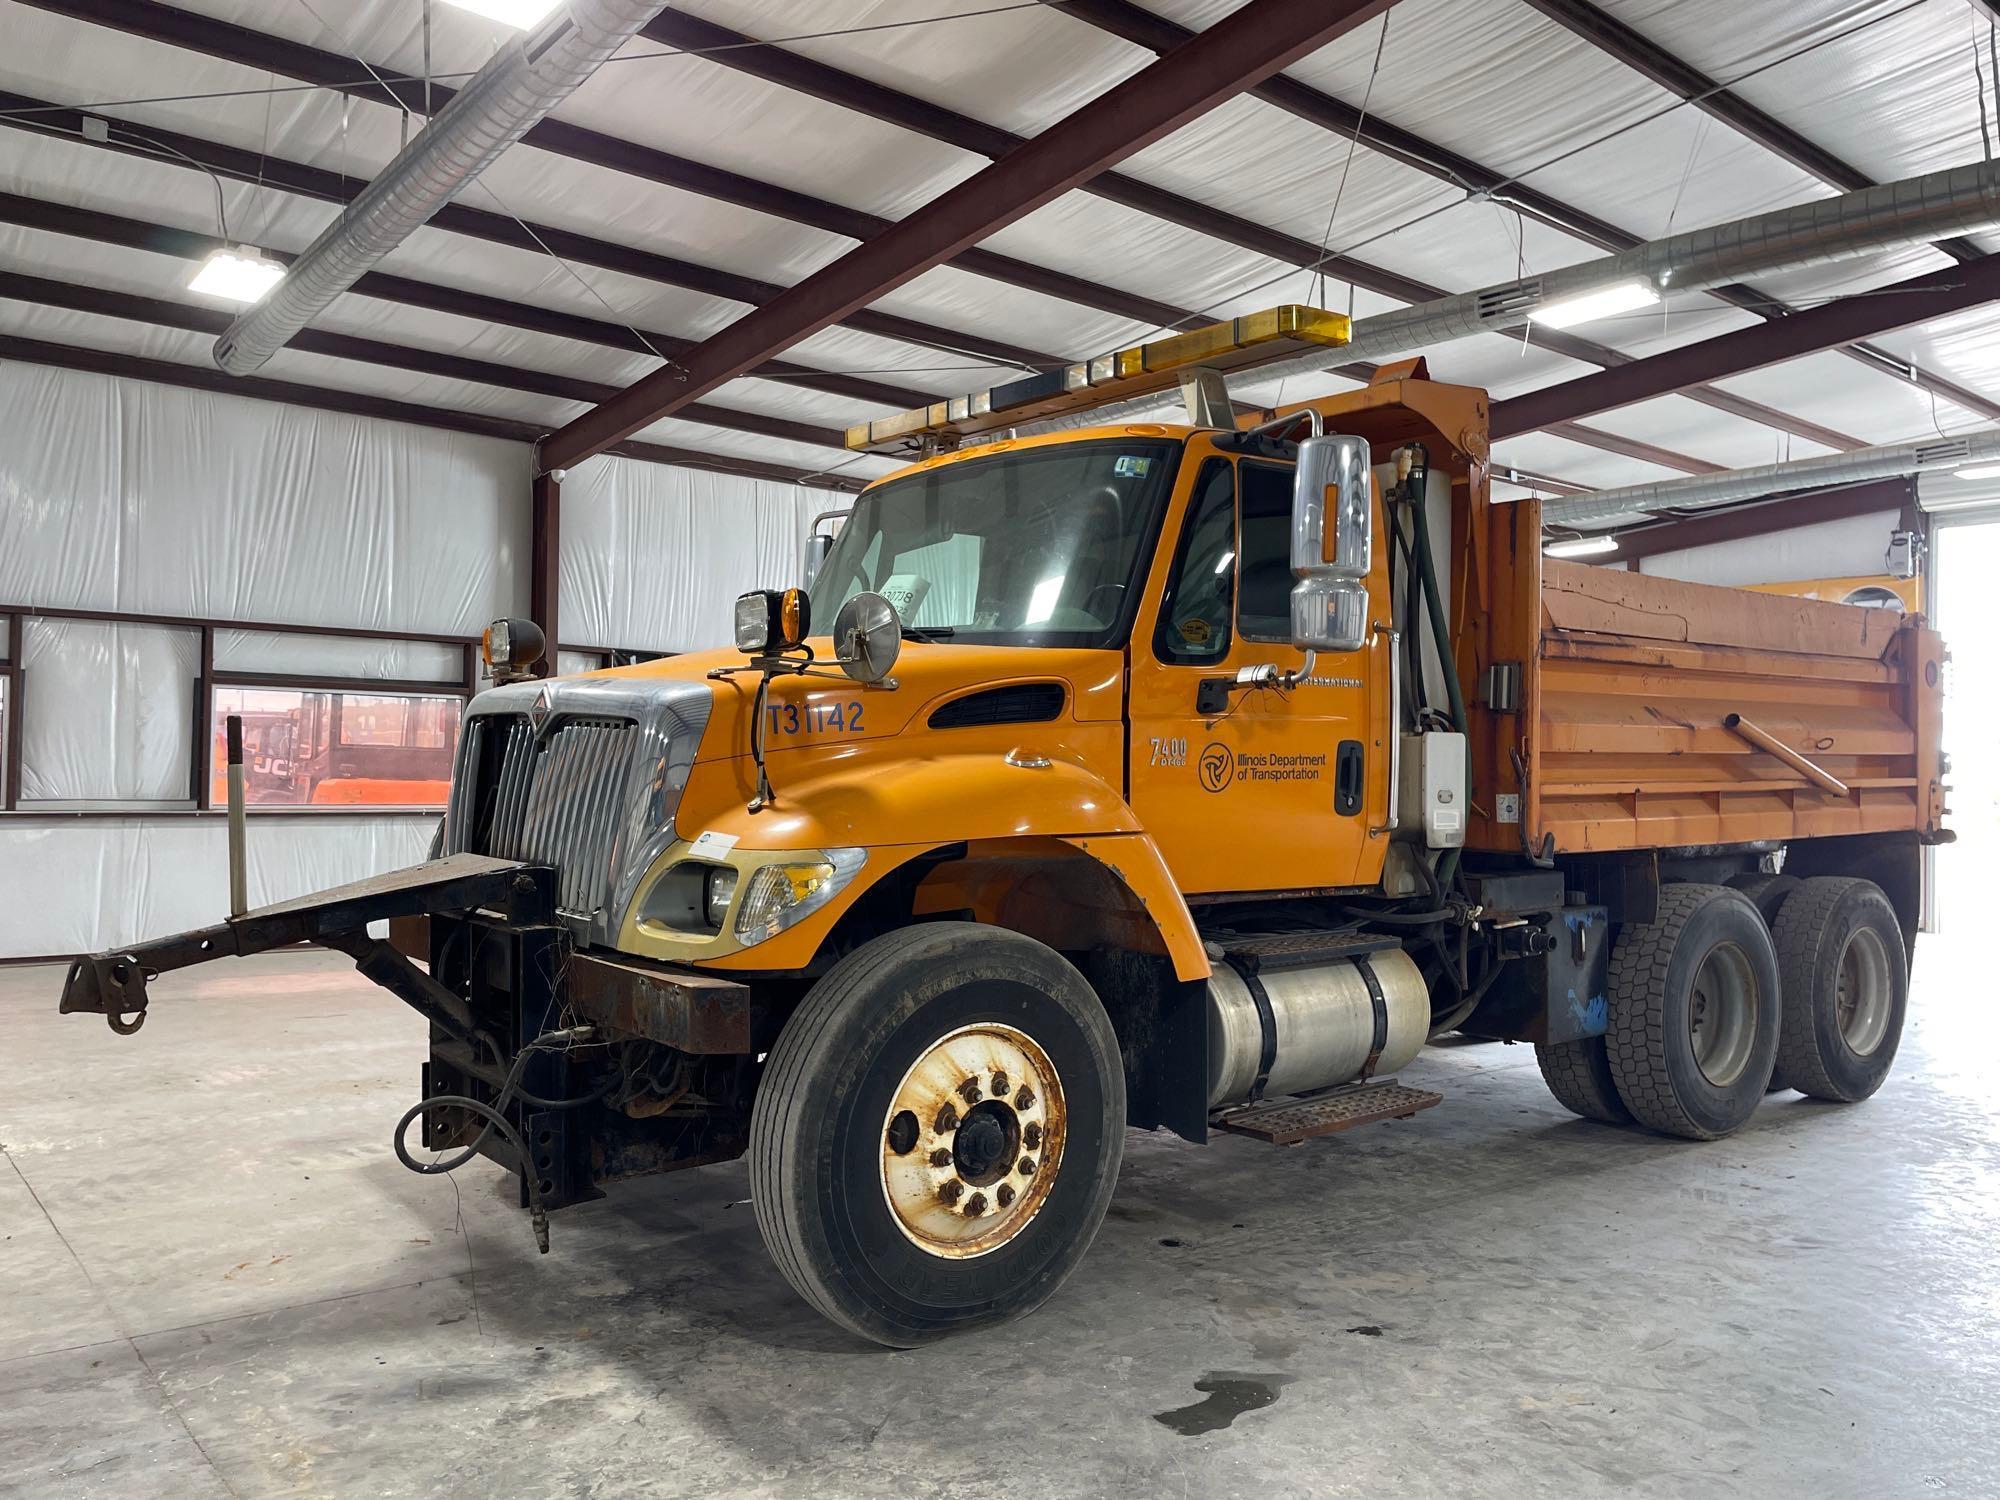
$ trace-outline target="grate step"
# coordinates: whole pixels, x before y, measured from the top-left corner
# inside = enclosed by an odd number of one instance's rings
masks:
[[[1441,1094],[1402,1085],[1392,1079],[1338,1089],[1321,1095],[1261,1101],[1224,1110],[1211,1120],[1216,1128],[1250,1136],[1277,1145],[1286,1145],[1384,1120],[1408,1117],[1443,1101]]]
[[[1211,957],[1227,957],[1256,970],[1272,971],[1313,966],[1401,947],[1400,939],[1393,936],[1364,932],[1311,932],[1275,934],[1217,933],[1206,938]]]

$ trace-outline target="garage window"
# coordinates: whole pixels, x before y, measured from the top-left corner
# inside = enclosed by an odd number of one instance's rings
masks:
[[[276,688],[218,687],[212,693],[211,805],[226,803],[226,717],[236,713],[243,721],[245,801],[250,805],[426,808],[445,805],[464,704],[457,696]]]

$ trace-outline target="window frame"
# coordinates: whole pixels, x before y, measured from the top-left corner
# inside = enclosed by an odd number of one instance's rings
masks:
[[[1166,665],[1218,668],[1234,650],[1235,630],[1236,588],[1232,588],[1228,618],[1224,625],[1224,639],[1219,652],[1196,655],[1174,648],[1168,640],[1173,609],[1181,591],[1187,560],[1212,472],[1225,469],[1229,476],[1232,535],[1240,530],[1238,461],[1225,454],[1211,454],[1204,458],[1195,478],[1156,615],[1152,646],[1155,659]]]
[[[1253,633],[1244,626],[1241,613],[1243,593],[1243,575],[1245,526],[1243,469],[1250,468],[1263,472],[1294,474],[1297,464],[1288,465],[1277,460],[1245,458],[1238,466],[1236,498],[1237,508],[1237,586],[1232,603],[1233,622],[1237,636],[1243,640],[1266,645],[1290,645],[1292,641],[1287,611],[1287,628],[1282,635],[1268,636]],[[1283,554],[1289,573],[1290,541],[1290,526],[1284,527],[1285,547]],[[1285,490],[1289,496],[1292,486],[1288,483]],[[1285,512],[1288,518],[1290,514],[1289,501]]]

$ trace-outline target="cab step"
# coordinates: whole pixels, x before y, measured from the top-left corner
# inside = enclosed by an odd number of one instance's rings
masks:
[[[1442,1101],[1442,1094],[1403,1085],[1392,1079],[1347,1086],[1315,1095],[1262,1101],[1226,1109],[1212,1117],[1211,1124],[1216,1128],[1257,1138],[1276,1145],[1288,1145],[1383,1120],[1407,1118]]]

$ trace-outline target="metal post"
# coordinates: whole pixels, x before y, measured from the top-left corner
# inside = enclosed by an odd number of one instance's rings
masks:
[[[546,651],[537,676],[550,677],[559,675],[558,660],[559,625],[560,531],[560,481],[556,473],[544,472],[533,478],[531,510],[530,585],[530,617],[543,631]]]
[[[230,913],[232,917],[242,916],[247,910],[247,890],[242,723],[240,716],[233,714],[226,717],[226,741]]]

